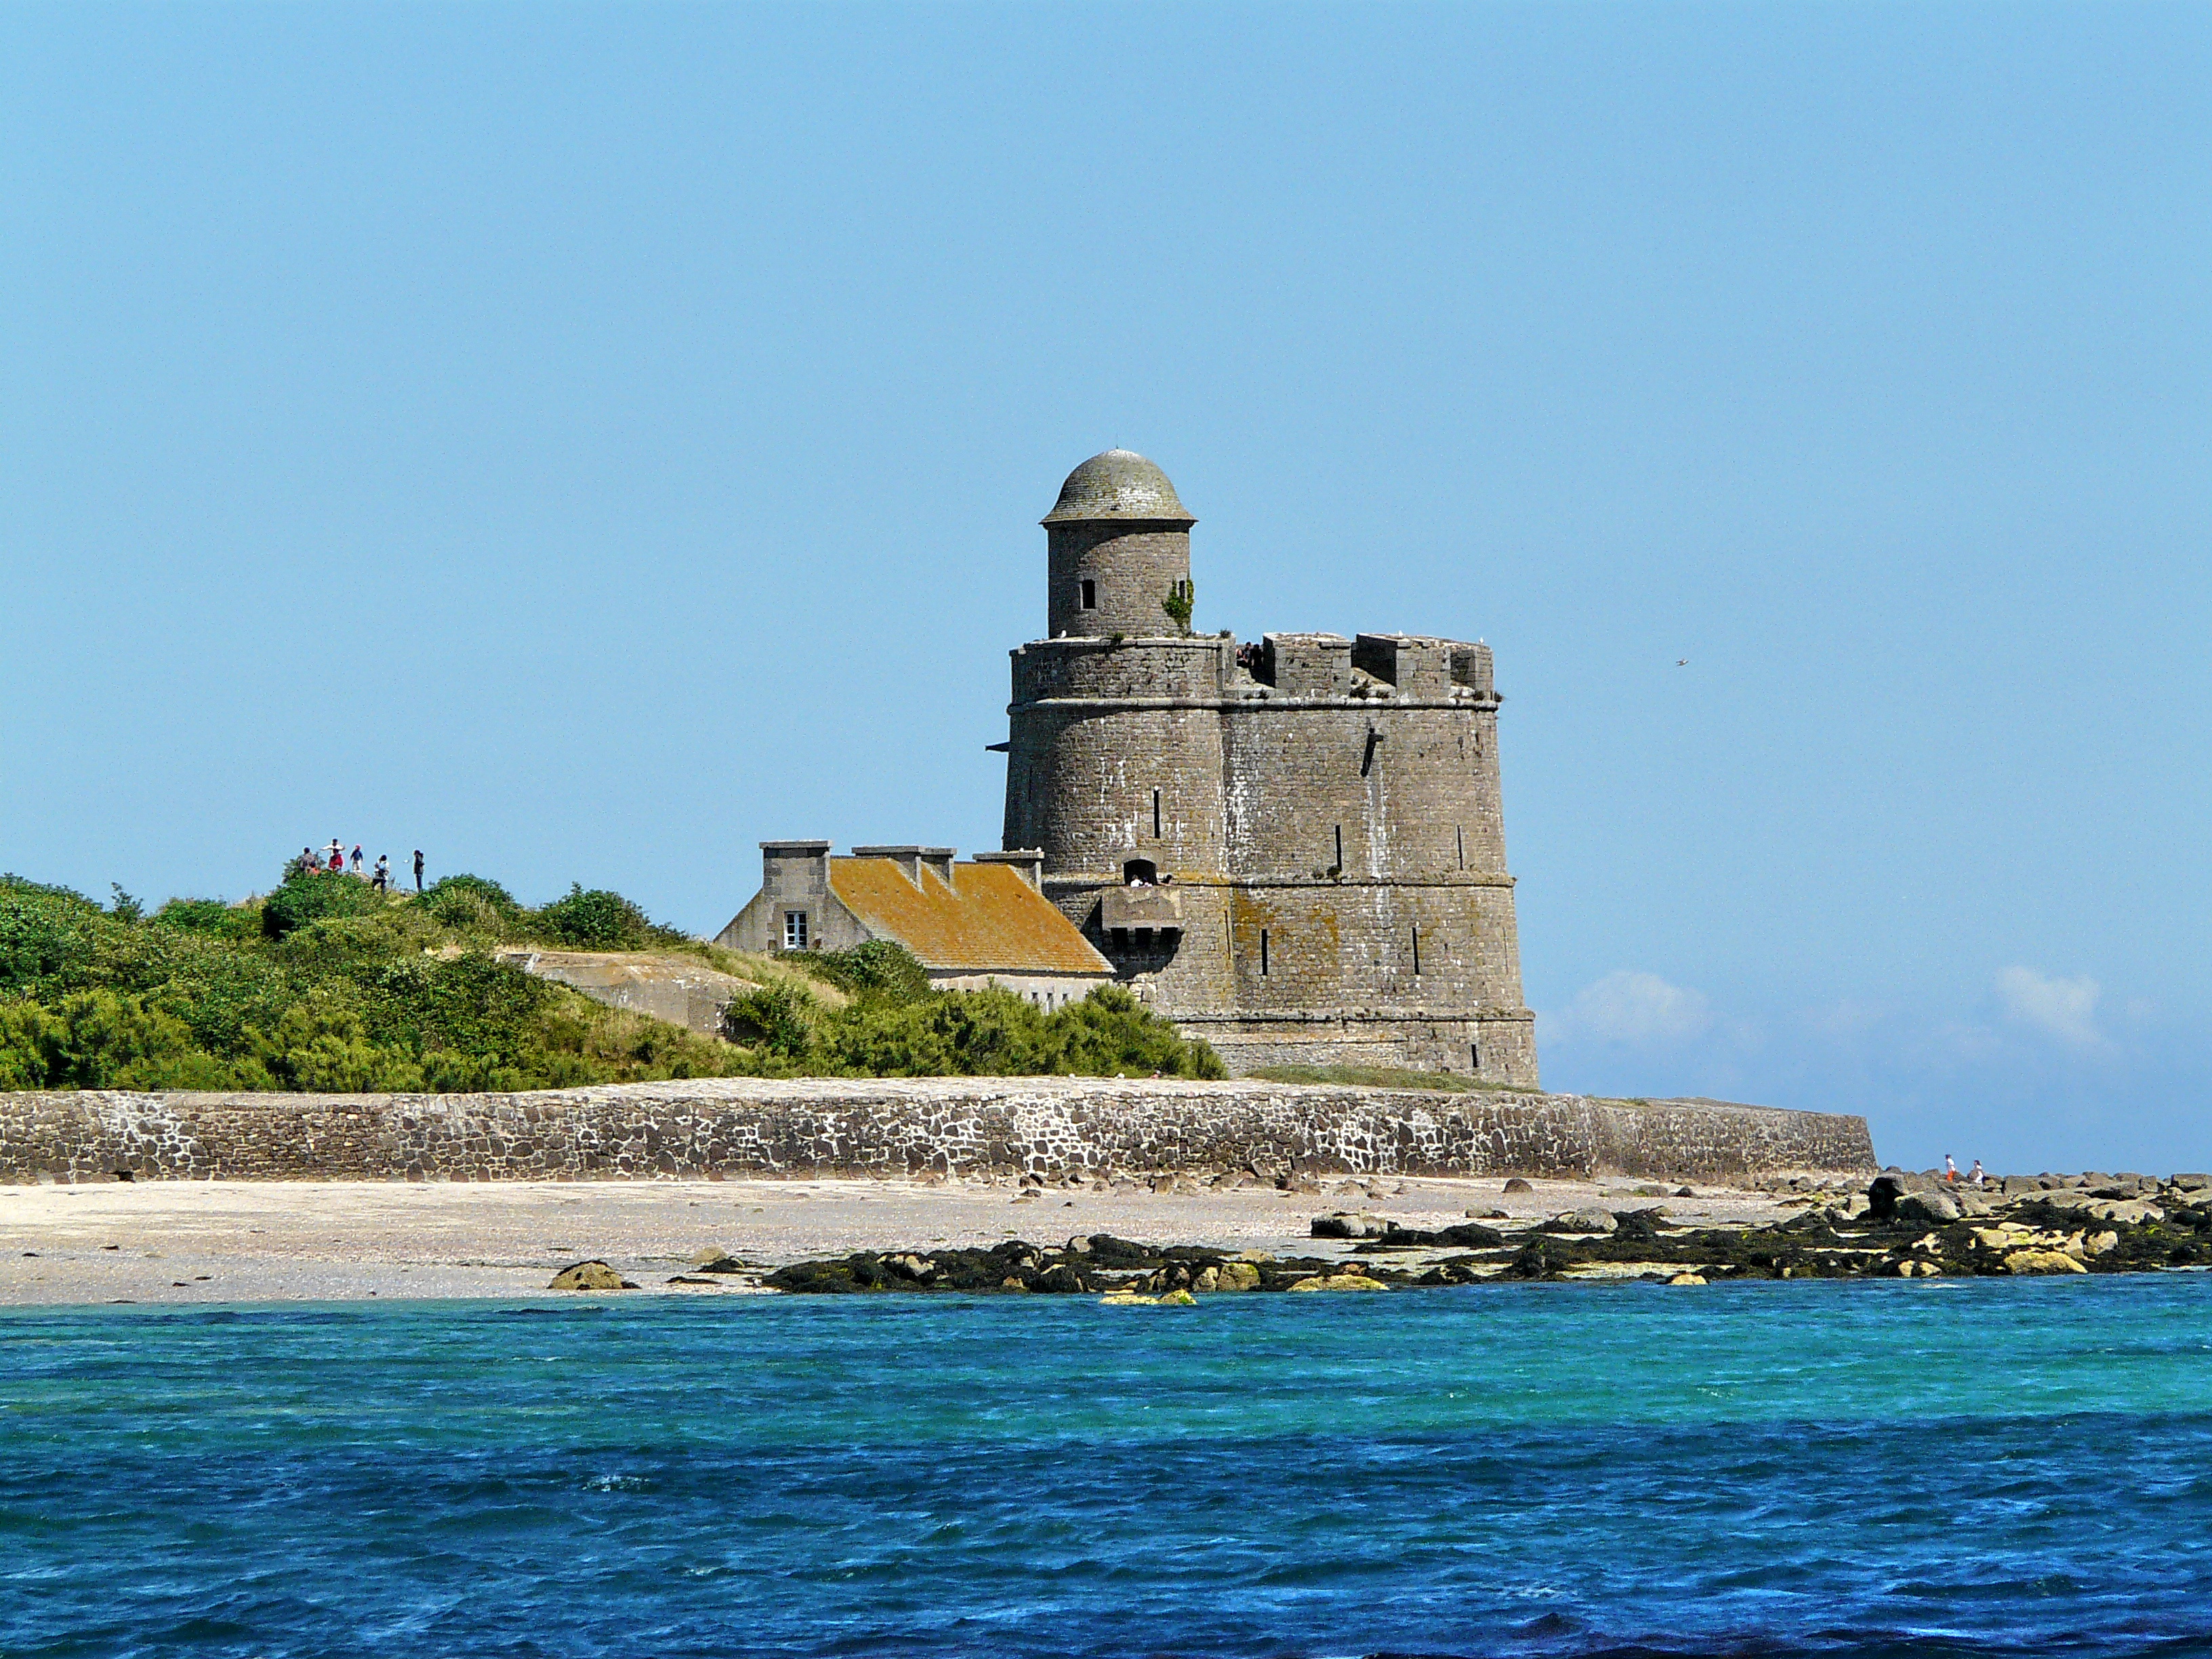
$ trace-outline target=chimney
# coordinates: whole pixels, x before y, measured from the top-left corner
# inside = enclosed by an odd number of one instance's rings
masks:
[[[926,867],[949,887],[952,882],[951,866],[956,853],[955,848],[907,845],[856,846],[851,850],[854,857],[885,858],[896,862],[909,880],[920,887],[921,868]]]
[[[977,864],[995,863],[1012,866],[1030,886],[1041,890],[1041,876],[1043,854],[1041,849],[1022,849],[1018,850],[977,852],[970,861]]]
[[[827,892],[827,859],[831,842],[825,840],[781,840],[760,842],[763,862],[763,890],[775,899],[815,898]]]

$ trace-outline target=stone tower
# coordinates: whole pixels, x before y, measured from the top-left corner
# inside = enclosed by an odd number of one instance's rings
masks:
[[[1522,999],[1512,880],[1505,867],[1491,652],[1485,645],[1403,635],[1268,634],[1256,647],[1189,633],[1191,517],[1163,471],[1141,456],[1115,449],[1079,465],[1048,515],[1048,637],[1013,651],[1004,847],[1042,849],[1044,890],[1154,1009],[1215,1045],[1233,1070],[1285,1064],[1401,1066],[1536,1087],[1533,1018]]]

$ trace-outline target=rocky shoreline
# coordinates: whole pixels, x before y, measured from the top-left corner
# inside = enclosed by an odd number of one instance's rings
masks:
[[[1591,1205],[1530,1224],[1493,1211],[1441,1229],[1410,1228],[1362,1211],[1333,1211],[1313,1217],[1310,1232],[1328,1252],[1309,1255],[1141,1243],[1103,1233],[1074,1237],[1054,1247],[1013,1238],[988,1248],[865,1251],[756,1271],[722,1252],[708,1251],[670,1284],[807,1294],[980,1292],[1097,1295],[1112,1303],[1188,1303],[1220,1293],[1357,1291],[1490,1284],[1602,1280],[1697,1285],[1741,1279],[1930,1278],[2136,1273],[2212,1267],[2212,1176],[2091,1176],[2009,1177],[1979,1188],[1889,1170],[1860,1190],[1801,1177],[1790,1200],[1800,1213],[1767,1224],[1687,1226],[1674,1223],[1665,1203],[1618,1210]],[[554,1288],[637,1288],[594,1261],[564,1268]]]

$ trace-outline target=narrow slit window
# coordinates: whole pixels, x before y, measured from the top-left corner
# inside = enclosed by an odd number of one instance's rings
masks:
[[[808,948],[809,933],[807,913],[802,910],[786,911],[784,917],[783,948],[787,950],[804,950]]]
[[[1479,1044],[1470,1044],[1470,1065],[1473,1071],[1479,1073],[1481,1068],[1481,1056]]]
[[[1415,975],[1421,975],[1420,937],[1419,929],[1416,926],[1412,928],[1412,957],[1413,971]]]
[[[1268,930],[1263,928],[1261,932],[1260,939],[1261,972],[1262,976],[1266,976],[1269,971],[1270,941]]]
[[[1343,840],[1341,824],[1334,826],[1335,868],[1339,872],[1342,870],[1344,863]]]
[[[1160,838],[1162,834],[1162,792],[1156,788],[1152,793],[1152,833],[1156,840]]]
[[[1466,867],[1463,826],[1455,825],[1458,866],[1462,872]]]
[[[1097,610],[1097,586],[1094,579],[1082,579],[1079,584],[1080,608],[1086,611]]]

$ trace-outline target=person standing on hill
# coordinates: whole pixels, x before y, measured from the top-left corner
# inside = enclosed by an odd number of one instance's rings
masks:
[[[388,855],[380,854],[374,869],[372,884],[378,892],[382,893],[388,891],[389,879]]]
[[[1948,1184],[1956,1185],[1960,1179],[1960,1173],[1951,1156],[1947,1153],[1944,1158],[1945,1174],[1943,1178]]]
[[[415,888],[417,894],[422,892],[425,862],[422,852],[419,848],[413,851],[412,867]]]
[[[343,866],[343,854],[342,843],[335,837],[327,848],[327,870],[332,873],[342,872]]]
[[[303,874],[314,873],[319,870],[320,864],[312,847],[303,847],[302,852],[298,861],[298,871]]]
[[[351,873],[356,877],[362,876],[364,859],[362,848],[357,843],[352,849],[350,856]]]

